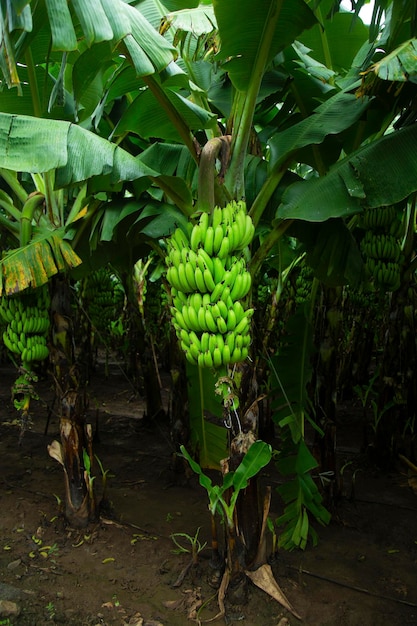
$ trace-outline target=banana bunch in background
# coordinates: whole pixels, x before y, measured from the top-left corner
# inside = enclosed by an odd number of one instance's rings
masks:
[[[360,244],[366,266],[376,285],[386,291],[394,291],[400,286],[400,275],[401,247],[398,238],[401,233],[402,224],[398,217],[398,212],[396,206],[388,206],[369,209],[362,214],[360,225],[367,230]]]
[[[45,360],[49,354],[47,342],[50,325],[49,313],[50,305],[50,298],[48,284],[32,292],[19,294],[15,296],[2,296],[0,303],[0,315],[7,327],[3,333],[3,341],[6,348],[21,358],[23,364]]]
[[[109,331],[112,322],[116,321],[121,314],[124,302],[124,289],[118,277],[107,267],[103,267],[91,273],[85,281],[82,296],[82,300],[90,318],[92,324],[98,331]]]
[[[295,286],[295,301],[297,304],[301,304],[305,303],[307,299],[311,296],[311,292],[313,281],[314,276],[313,271],[309,266],[303,265],[296,279]]]
[[[254,226],[247,212],[245,202],[230,202],[225,208],[216,207],[211,214],[202,213],[198,222],[190,230],[188,235],[178,227],[168,241],[167,268],[167,279],[170,285],[173,305],[171,309],[172,321],[182,349],[188,361],[201,367],[218,367],[240,362],[248,356],[250,341],[250,322],[254,309],[246,309],[242,301],[251,289],[251,276],[248,271],[244,252],[254,236]]]

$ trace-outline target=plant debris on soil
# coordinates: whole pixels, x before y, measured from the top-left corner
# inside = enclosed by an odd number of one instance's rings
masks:
[[[206,495],[195,476],[178,471],[167,418],[155,420],[144,417],[144,399],[132,393],[132,386],[117,366],[111,367],[108,379],[98,367],[88,388],[91,423],[96,428],[94,450],[106,474],[107,486],[97,522],[82,530],[67,527],[59,510],[64,493],[63,468],[48,455],[46,447],[59,437],[59,419],[53,413],[45,433],[48,411],[53,401],[50,381],[39,382],[40,401],[33,403],[32,421],[20,439],[20,424],[9,393],[16,374],[12,366],[2,365],[0,396],[0,625],[23,625],[64,624],[68,626],[120,625],[141,626],[180,626],[206,623],[218,614],[217,595],[210,563],[210,522]],[[361,437],[354,412],[344,406],[339,418],[337,455],[339,467],[344,469],[340,496],[331,500],[332,520],[328,527],[318,527],[319,545],[308,545],[305,551],[277,552],[269,563],[278,584],[302,620],[297,619],[250,581],[247,605],[226,606],[226,618],[211,622],[255,626],[282,626],[302,623],[311,626],[395,626],[417,624],[417,515],[416,478],[413,468],[399,458],[398,466],[389,473],[377,469],[361,449]],[[178,532],[195,538],[197,531],[201,547],[197,565],[190,566],[190,553],[179,551],[171,536]],[[262,481],[273,489],[271,514],[275,520],[284,508],[276,491],[280,478],[269,465],[262,475]],[[99,462],[94,469],[97,498],[103,497]],[[170,388],[163,390],[168,404]]]

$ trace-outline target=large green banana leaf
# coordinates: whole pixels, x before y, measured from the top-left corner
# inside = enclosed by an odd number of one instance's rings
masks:
[[[319,222],[334,217],[345,217],[361,212],[365,206],[369,208],[394,204],[404,199],[417,190],[417,123],[398,131],[392,132],[358,150],[339,162],[324,177],[297,182],[289,187],[284,194],[282,203],[277,212],[277,217],[297,219]]]
[[[123,149],[85,129],[65,121],[43,119],[27,116],[22,116],[0,113],[0,161],[3,168],[19,172],[39,173],[56,170],[56,186],[60,187],[90,179],[95,176],[106,174],[110,175],[112,181],[131,180],[158,174]]]
[[[289,155],[299,149],[312,144],[320,144],[328,135],[341,133],[354,124],[362,115],[369,105],[370,99],[365,97],[360,99],[353,94],[343,92],[339,92],[316,108],[314,112],[307,118],[272,136],[269,140],[271,148],[271,167],[277,164],[285,162]]]
[[[36,62],[45,62],[47,48],[43,52],[43,61],[36,61],[37,57],[31,47],[44,49],[43,41],[52,40],[52,50],[67,52],[78,50],[80,40],[83,47],[107,41],[114,45],[123,42],[123,51],[128,53],[138,76],[145,76],[159,72],[167,66],[176,56],[176,50],[166,38],[162,37],[141,13],[140,9],[122,0],[68,0],[42,0],[38,3],[25,3],[24,8],[19,14],[10,2],[0,3],[0,35],[3,42],[0,51],[0,67],[4,78],[9,87],[20,86],[21,81],[18,63],[26,60],[25,53],[29,50]],[[43,34],[45,29],[49,31],[49,37]],[[18,39],[22,29],[25,35]]]
[[[368,27],[358,18],[354,19],[353,13],[342,12],[332,13],[332,6],[334,6],[334,0],[322,0],[317,6],[317,15],[324,24],[316,24],[310,29],[305,31],[298,39],[305,45],[313,51],[314,59],[324,64],[328,68],[340,73],[345,72],[351,68],[352,62],[358,50],[367,41],[369,33]]]
[[[255,2],[251,0],[214,0],[213,4],[221,40],[221,47],[218,56],[225,64],[232,82],[238,90],[245,91],[249,88],[250,82],[254,80],[254,71],[263,71],[270,61],[281,51],[290,44],[304,31],[316,23],[316,18],[307,4],[302,0],[283,0],[279,2],[275,0],[259,0]],[[274,25],[270,33],[269,29],[270,24]]]

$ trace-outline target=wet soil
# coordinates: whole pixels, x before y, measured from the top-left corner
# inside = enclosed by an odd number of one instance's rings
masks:
[[[58,419],[53,413],[46,433],[47,407],[53,399],[49,381],[39,382],[40,402],[34,403],[33,422],[19,443],[19,427],[9,393],[15,375],[13,368],[2,366],[0,392],[0,625],[41,625],[45,624],[85,625],[176,626],[204,622],[218,614],[216,591],[209,583],[212,575],[207,547],[200,553],[199,565],[189,570],[180,586],[174,586],[190,559],[189,553],[177,554],[171,534],[184,533],[193,538],[198,528],[201,543],[210,542],[209,521],[206,496],[195,477],[173,471],[173,450],[167,421],[143,419],[144,403],[117,366],[111,368],[108,379],[100,369],[95,373],[89,390],[91,422],[98,416],[99,431],[94,450],[107,474],[107,496],[109,504],[96,523],[81,531],[66,526],[59,512],[59,502],[64,496],[63,468],[47,454],[47,445],[58,437]],[[417,500],[407,468],[401,464],[389,473],[378,470],[360,450],[361,442],[356,418],[346,409],[338,435],[338,464],[343,470],[342,496],[334,504],[331,524],[318,530],[320,539],[317,547],[308,546],[305,551],[279,552],[271,563],[275,577],[288,599],[302,617],[301,622],[250,582],[246,606],[227,606],[227,621],[222,618],[212,623],[244,624],[248,626],[283,626],[301,623],[307,626],[395,626],[417,624]],[[272,517],[278,516],[283,508],[275,489],[280,479],[269,466],[261,479],[272,486]],[[95,468],[97,497],[103,493],[99,466]],[[169,392],[167,387],[163,392],[168,403]]]

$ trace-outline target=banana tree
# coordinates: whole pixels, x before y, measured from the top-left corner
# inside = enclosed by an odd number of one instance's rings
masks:
[[[67,278],[72,270],[89,257],[83,252],[75,253],[76,240],[69,241],[66,235],[76,221],[82,221],[80,232],[93,221],[96,212],[107,198],[105,192],[120,188],[121,181],[143,179],[154,172],[141,164],[129,153],[82,127],[80,122],[92,127],[89,121],[104,95],[104,85],[109,72],[117,72],[122,60],[120,53],[128,50],[137,75],[159,71],[173,59],[173,47],[157,34],[139,12],[124,3],[94,7],[94,17],[89,4],[81,3],[69,8],[66,2],[45,2],[32,7],[28,1],[10,6],[1,5],[2,50],[1,61],[3,80],[9,88],[1,97],[2,170],[2,228],[9,232],[8,249],[1,261],[1,289],[7,301],[14,294],[52,285],[51,318],[53,322],[51,356],[57,395],[60,400],[60,422],[61,444],[54,442],[50,449],[51,455],[63,464],[66,490],[65,516],[72,525],[83,526],[96,515],[92,482],[89,469],[92,462],[91,431],[85,423],[81,374],[74,368],[74,361],[69,294]],[[102,41],[108,42],[105,52],[107,75],[101,66],[95,67],[87,82],[82,84],[88,64],[86,57]],[[104,192],[96,199],[93,180],[105,180],[96,187]],[[56,121],[52,118],[55,106],[59,109]],[[25,397],[22,407],[28,409]],[[114,45],[119,46],[119,52],[114,52]],[[66,72],[71,78],[66,85]],[[146,51],[154,43],[154,51]],[[32,149],[27,150],[26,138]]]
[[[49,96],[50,113],[68,114],[116,142],[132,155],[130,173],[114,173],[123,151],[111,144],[117,157],[89,174],[108,176],[97,180],[108,191],[108,184],[129,180],[129,195],[175,204],[178,223],[187,234],[188,222],[195,226],[201,215],[234,201],[244,201],[257,231],[248,268],[254,282],[268,259],[289,234],[297,238],[321,260],[316,269],[320,278],[350,281],[354,273],[348,259],[354,257],[355,244],[345,223],[368,208],[399,201],[415,191],[416,180],[413,153],[415,124],[392,132],[391,124],[400,109],[411,110],[407,93],[393,101],[387,96],[382,107],[363,77],[363,72],[385,76],[379,57],[382,43],[387,53],[386,63],[402,67],[404,48],[395,52],[401,36],[400,23],[412,29],[406,13],[399,15],[392,4],[390,29],[386,27],[384,40],[374,44],[374,32],[379,20],[381,6],[379,2],[370,33],[357,19],[352,28],[351,15],[331,12],[333,3],[323,2],[314,8],[300,0],[263,0],[255,6],[250,2],[176,2],[119,3],[113,14],[108,3],[101,0],[99,14],[92,20],[86,3],[69,4],[50,1],[45,3],[54,51],[61,53],[48,74],[55,85]],[[238,384],[235,407],[239,412],[232,438],[239,434],[239,424],[256,439],[258,398],[256,369],[247,362],[238,365],[244,384]],[[59,188],[83,180],[74,162],[53,164],[59,170],[54,182]],[[303,445],[302,415],[290,410],[286,420],[297,450]],[[22,2],[19,27],[26,29],[17,49],[24,50],[35,39],[30,33],[28,3]],[[74,43],[73,24],[78,21],[85,36],[85,47]],[[305,502],[291,522],[306,527]],[[91,207],[79,223],[86,230],[96,214]],[[9,67],[15,67],[11,53],[13,40],[3,51]],[[115,59],[110,42],[120,41],[122,57]],[[399,172],[388,189],[383,183],[394,170]],[[9,154],[11,141],[7,132],[2,138]],[[7,75],[8,84],[19,84],[15,74]],[[45,55],[34,67],[43,70]],[[70,125],[71,133],[81,132],[80,126]],[[312,465],[308,459],[302,466],[303,473]],[[106,90],[97,97],[97,84]],[[301,165],[309,176],[300,176]],[[131,202],[122,194],[122,205]],[[262,515],[258,515],[258,528],[262,526]],[[409,71],[402,78],[409,83]],[[26,81],[19,82],[24,93]],[[333,246],[322,245],[327,238]],[[27,68],[31,67],[28,51]]]

